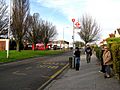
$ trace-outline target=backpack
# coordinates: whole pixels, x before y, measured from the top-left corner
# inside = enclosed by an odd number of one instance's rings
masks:
[[[89,49],[87,49],[86,52],[89,53],[92,51]]]

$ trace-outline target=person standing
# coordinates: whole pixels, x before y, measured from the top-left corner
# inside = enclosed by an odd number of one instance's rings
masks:
[[[87,45],[85,49],[86,55],[86,59],[87,63],[90,63],[92,54],[92,50],[90,46],[91,45]]]
[[[110,76],[111,72],[110,67],[112,63],[111,57],[111,53],[108,48],[107,46],[104,47],[103,58],[103,62],[105,66],[105,73],[104,77],[106,78],[110,78]]]
[[[75,62],[76,66],[76,70],[79,70],[80,64],[80,51],[78,47],[76,47],[76,50],[74,54],[75,56],[75,61],[76,63]]]
[[[105,73],[105,66],[103,62],[103,55],[104,49],[104,45],[101,46],[101,47],[100,60],[101,64],[101,68],[100,72]]]

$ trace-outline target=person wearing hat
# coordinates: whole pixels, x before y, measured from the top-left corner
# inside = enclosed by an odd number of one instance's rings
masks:
[[[107,46],[104,47],[103,58],[103,63],[105,66],[105,73],[104,77],[106,78],[110,78],[110,76],[111,72],[110,67],[112,63],[111,57],[111,53],[108,48]]]

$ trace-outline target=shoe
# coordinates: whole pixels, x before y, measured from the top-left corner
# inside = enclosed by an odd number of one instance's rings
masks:
[[[109,74],[107,77],[105,74],[104,78],[110,78]]]
[[[104,76],[104,78],[107,78],[107,76]]]
[[[100,70],[99,72],[101,73],[105,73],[104,72]]]
[[[103,73],[101,71],[98,72]]]

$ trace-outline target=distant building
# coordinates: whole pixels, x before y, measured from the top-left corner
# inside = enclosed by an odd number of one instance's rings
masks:
[[[64,48],[69,48],[69,42],[62,40],[55,40],[57,41],[52,41],[52,47],[56,46],[61,49]]]

